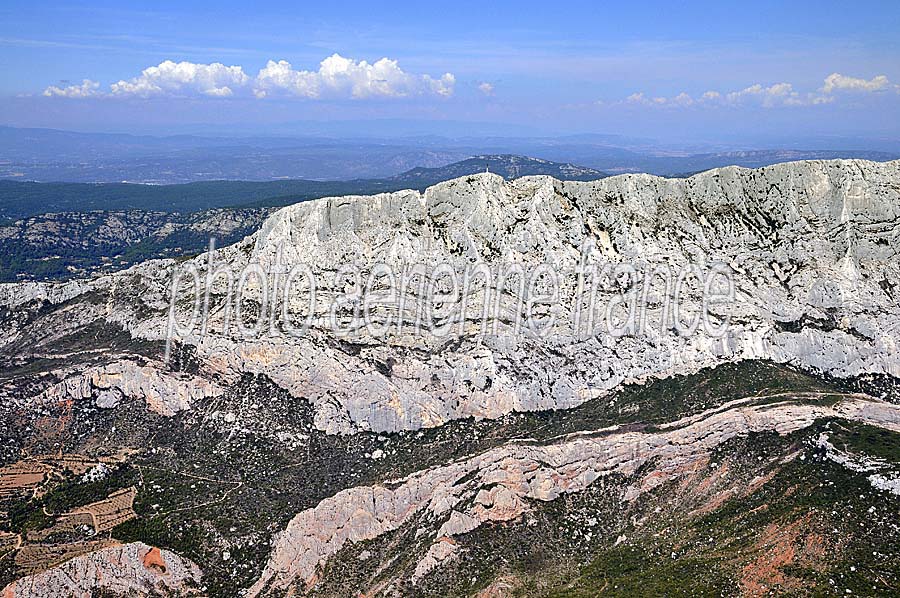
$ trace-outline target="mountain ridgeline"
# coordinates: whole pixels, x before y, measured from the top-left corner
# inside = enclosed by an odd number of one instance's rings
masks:
[[[443,181],[482,172],[493,172],[508,180],[531,175],[548,175],[560,180],[586,181],[599,179],[609,175],[597,170],[568,163],[559,163],[541,159],[514,155],[482,155],[437,168],[418,167],[391,178],[390,180],[409,183],[412,188],[420,188],[423,184],[427,186]]]

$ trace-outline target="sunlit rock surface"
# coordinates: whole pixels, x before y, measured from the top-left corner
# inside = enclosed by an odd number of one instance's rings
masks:
[[[697,370],[726,360],[766,358],[843,377],[865,374],[900,375],[896,244],[900,206],[900,164],[840,160],[787,163],[759,169],[721,168],[681,180],[628,174],[590,182],[562,182],[546,177],[527,177],[509,182],[489,173],[444,182],[425,191],[314,200],[278,210],[253,237],[215,252],[212,270],[231,269],[235,286],[248,265],[268,273],[281,271],[278,292],[262,289],[258,275],[245,276],[241,314],[234,300],[225,308],[226,276],[213,276],[209,316],[203,329],[201,304],[209,261],[205,255],[183,264],[156,260],[112,276],[61,285],[6,285],[0,293],[11,307],[31,301],[76,301],[83,293],[96,293],[95,316],[125,326],[137,338],[163,340],[171,331],[181,343],[195,347],[200,376],[229,381],[247,372],[263,373],[317,409],[317,426],[332,433],[429,428],[463,416],[494,418],[513,411],[570,408],[627,382]],[[515,265],[529,274],[544,266],[556,274],[558,294],[535,304],[533,319],[517,325],[515,317],[525,318],[515,273],[486,295],[496,319],[481,319],[486,292],[475,275],[464,299],[462,288],[454,296],[446,272],[456,272],[461,286],[466,272],[480,264],[498,269]],[[394,297],[378,296],[367,313],[379,314],[371,326],[353,320],[353,284],[340,268],[356,268],[361,287],[379,267],[390,267],[398,277],[414,264],[432,273],[435,288],[453,296],[441,301],[427,298],[414,278],[405,287],[398,280]],[[724,272],[710,283],[724,294],[724,275],[733,279],[733,298],[712,305],[695,330],[690,325],[703,308],[703,283],[688,273],[673,296],[679,274],[695,266],[705,272]],[[308,275],[316,279],[311,327],[298,339],[285,332],[285,306],[295,327],[309,315]],[[173,271],[181,272],[174,309],[175,328],[167,322]],[[640,321],[616,331],[629,312],[630,301],[638,301]],[[285,295],[286,271],[301,267]],[[237,329],[238,314],[247,329],[258,323],[257,333]],[[255,309],[265,300],[266,313],[257,321]],[[185,271],[195,266],[199,287]],[[345,308],[330,313],[336,297]],[[633,267],[637,273],[629,278],[621,272]],[[276,286],[270,273],[266,289]]]

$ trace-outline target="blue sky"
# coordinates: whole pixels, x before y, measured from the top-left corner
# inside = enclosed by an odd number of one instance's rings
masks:
[[[150,7],[127,7],[123,2],[92,2],[89,6],[13,0],[0,7],[0,123],[21,126],[169,133],[202,125],[226,131],[231,124],[271,133],[281,122],[387,119],[507,123],[546,133],[604,132],[679,140],[712,140],[736,136],[770,138],[832,135],[900,137],[900,3],[896,2],[632,2],[453,2],[442,6],[423,2],[348,2],[304,3],[156,2]]]

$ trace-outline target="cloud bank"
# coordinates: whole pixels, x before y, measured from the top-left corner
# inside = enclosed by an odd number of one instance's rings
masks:
[[[358,61],[334,54],[321,61],[317,70],[296,70],[287,60],[270,61],[254,76],[248,75],[240,65],[229,66],[219,63],[203,64],[167,61],[144,69],[139,76],[113,83],[107,92],[101,91],[99,83],[86,78],[81,85],[51,86],[44,90],[43,95],[49,97],[84,98],[109,97],[229,97],[242,95],[261,99],[269,97],[296,97],[310,99],[340,99],[395,98],[424,95],[447,97],[453,94],[455,83],[454,74],[446,73],[436,78],[429,75],[408,73],[400,68],[397,61],[383,58],[371,64],[364,60]]]
[[[885,75],[879,75],[869,80],[833,73],[824,79],[822,88],[811,92],[797,91],[791,83],[783,82],[767,86],[760,84],[755,84],[739,90],[727,92],[710,90],[697,97],[693,97],[683,92],[673,97],[651,97],[642,92],[637,92],[625,98],[624,103],[636,105],[666,107],[684,107],[698,105],[712,106],[717,105],[753,105],[769,108],[785,106],[808,106],[832,103],[841,93],[869,93],[886,91],[893,88],[900,94],[900,85],[893,85]]]
[[[401,97],[423,94],[434,94],[440,96],[452,96],[455,80],[454,75],[447,73],[437,79],[427,75],[416,75],[404,72],[398,65],[397,61],[383,58],[372,64],[365,61],[356,61],[334,54],[321,62],[317,71],[295,70],[288,61],[269,61],[256,77],[253,90],[256,96],[262,98],[274,93],[311,98],[317,98],[330,96],[359,98],[378,97]]]

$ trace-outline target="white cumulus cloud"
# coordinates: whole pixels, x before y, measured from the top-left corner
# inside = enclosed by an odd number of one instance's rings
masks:
[[[900,86],[892,85],[886,76],[880,75],[868,80],[834,73],[825,78],[823,86],[818,90],[806,92],[798,91],[791,83],[783,82],[770,85],[756,84],[735,91],[725,92],[710,90],[695,98],[683,92],[673,97],[651,97],[642,92],[637,92],[625,98],[624,103],[648,106],[676,106],[680,107],[728,105],[759,106],[766,108],[804,106],[810,106],[833,103],[837,100],[838,92],[844,91],[867,92],[877,92],[893,88],[900,92]]]
[[[157,65],[144,69],[139,77],[120,81],[111,85],[112,95],[147,97],[161,95],[184,95],[197,94],[218,97],[225,97],[233,95],[235,89],[246,85],[250,79],[240,66],[227,66],[220,63],[202,64],[187,62],[175,62],[168,60]]]
[[[728,93],[725,97],[728,102],[735,103],[739,103],[748,99],[758,101],[763,107],[771,107],[780,105],[791,106],[798,106],[806,103],[805,99],[801,97],[800,93],[794,90],[792,84],[783,82],[774,84],[770,86],[764,86],[760,84],[755,84],[739,91]]]
[[[259,73],[254,83],[254,94],[258,97],[266,97],[274,93],[293,95],[310,98],[335,97],[367,98],[372,97],[401,97],[424,94],[447,96],[452,95],[455,82],[454,75],[447,73],[437,79],[427,75],[416,75],[403,71],[395,60],[383,58],[371,64],[366,61],[357,61],[335,54],[321,61],[317,71],[297,70],[287,61],[270,61]]]
[[[266,66],[259,71],[254,83],[254,94],[260,98],[266,97],[271,90],[287,91],[295,95],[314,98],[319,96],[319,81],[315,74],[309,71],[300,71],[294,70],[289,62],[282,60],[277,62],[269,60]]]
[[[642,92],[636,92],[627,97],[625,101],[628,103],[649,106],[658,105],[662,105],[667,102],[667,98],[663,97],[649,97]]]
[[[84,79],[81,85],[70,85],[65,87],[51,86],[47,87],[43,92],[43,96],[50,97],[83,98],[96,97],[102,93],[99,91],[100,83],[88,79]]]
[[[681,92],[681,93],[671,99],[671,103],[681,106],[688,106],[692,105],[696,102],[690,95],[685,92]]]
[[[869,80],[847,76],[835,72],[828,76],[824,81],[824,85],[821,91],[824,93],[831,93],[837,90],[870,92],[886,90],[890,84],[888,78],[884,75],[878,75]]]
[[[631,95],[626,98],[626,103],[648,106],[689,106],[697,103],[689,94],[682,92],[675,96],[670,98],[666,97],[649,97],[642,92],[638,92]]]

